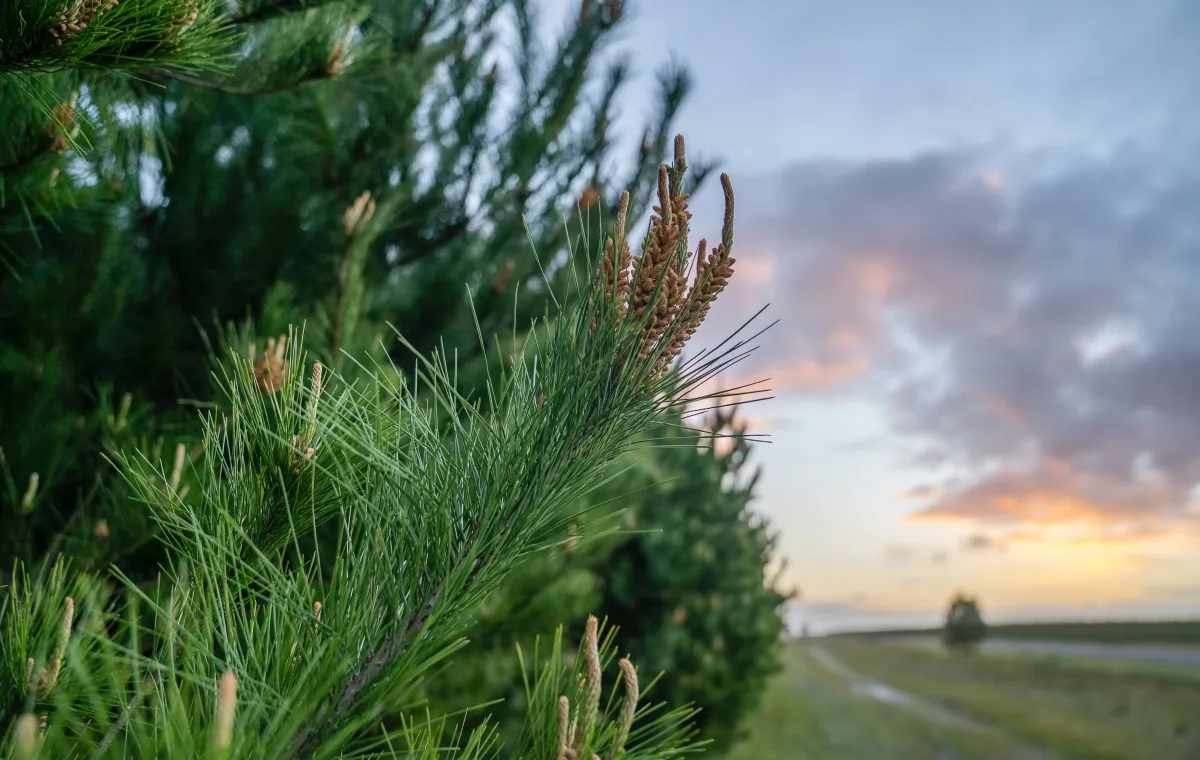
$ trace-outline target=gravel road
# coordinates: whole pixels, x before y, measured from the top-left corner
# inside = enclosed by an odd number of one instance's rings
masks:
[[[1014,639],[987,639],[982,646],[983,651],[1001,654],[1041,655],[1165,664],[1200,668],[1200,646],[1194,647],[1145,644],[1117,644]],[[922,635],[918,636],[898,636],[889,640],[898,643],[925,646],[941,646],[937,637]]]

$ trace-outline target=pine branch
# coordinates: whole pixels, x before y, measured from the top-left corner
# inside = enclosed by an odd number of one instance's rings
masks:
[[[111,0],[74,0],[59,2],[40,0],[9,0],[0,10],[0,76],[76,69],[123,70],[154,68],[185,68],[212,69],[222,64],[216,50],[223,44],[221,25],[216,16],[216,4],[209,0],[125,0],[122,4]]]
[[[3,180],[5,175],[12,175],[21,174],[42,158],[50,154],[53,141],[46,141],[44,149],[28,153],[19,158],[14,162],[0,166],[0,180]]]
[[[342,324],[344,317],[346,291],[349,274],[351,247],[351,242],[347,241],[344,246],[339,260],[335,290],[335,303],[332,318],[330,349],[331,358],[336,359],[340,351],[342,340]]]
[[[385,665],[406,653],[408,644],[423,630],[442,598],[448,576],[460,572],[471,553],[474,541],[483,523],[476,523],[466,541],[468,550],[461,555],[450,572],[442,574],[432,592],[420,606],[420,611],[406,627],[398,628],[391,637],[369,656],[364,664],[350,680],[337,698],[333,712],[320,726],[310,723],[300,730],[285,754],[286,757],[307,757],[313,754],[321,737],[333,732],[340,720],[356,705],[364,690],[368,688]],[[482,558],[476,558],[472,564],[472,573],[479,567]],[[506,524],[506,532],[512,521],[511,515]]]
[[[342,2],[342,0],[280,0],[280,1],[253,5],[250,11],[240,9],[229,17],[228,23],[232,25],[250,24],[259,23],[283,16],[287,14],[335,2]]]
[[[161,79],[175,80],[183,84],[234,95],[247,96],[257,96],[274,94],[295,89],[311,83],[333,79],[335,75],[324,69],[318,69],[310,72],[298,78],[269,85],[255,86],[243,86],[232,82],[206,79],[179,72],[170,71],[154,72],[154,76]]]

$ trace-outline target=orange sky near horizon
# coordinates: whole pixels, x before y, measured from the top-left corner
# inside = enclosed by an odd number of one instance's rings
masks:
[[[780,552],[787,557],[786,582],[800,591],[800,604],[831,604],[849,608],[843,624],[852,627],[860,615],[886,623],[914,613],[936,618],[952,596],[960,591],[978,596],[988,613],[1003,619],[1102,619],[1196,617],[1195,600],[1200,592],[1200,519],[1131,528],[1097,519],[1095,510],[1063,496],[1068,507],[1046,510],[1039,519],[1018,518],[1002,531],[972,519],[920,513],[906,487],[888,489],[886,483],[908,480],[910,473],[889,463],[886,453],[875,451],[856,457],[844,457],[845,433],[854,433],[872,415],[854,402],[791,402],[783,400],[764,402],[759,412],[782,406],[791,413],[750,416],[750,432],[770,435],[772,443],[758,446],[754,457],[765,469],[764,489],[755,504],[784,533]],[[783,480],[808,484],[794,492],[783,485]]]

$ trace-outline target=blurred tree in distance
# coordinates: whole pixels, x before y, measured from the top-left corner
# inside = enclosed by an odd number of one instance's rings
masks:
[[[959,593],[951,602],[943,629],[943,642],[951,651],[972,652],[987,636],[987,627],[983,619],[977,600]]]

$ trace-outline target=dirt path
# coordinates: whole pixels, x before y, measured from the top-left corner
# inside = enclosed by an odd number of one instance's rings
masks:
[[[810,656],[826,670],[846,682],[854,693],[861,697],[890,705],[929,722],[948,727],[1001,739],[1012,745],[1014,754],[1011,760],[1063,760],[1058,754],[1024,744],[997,727],[985,725],[920,697],[879,682],[848,667],[825,648],[814,646],[808,650]],[[962,760],[952,750],[944,749],[936,754],[932,760]]]

